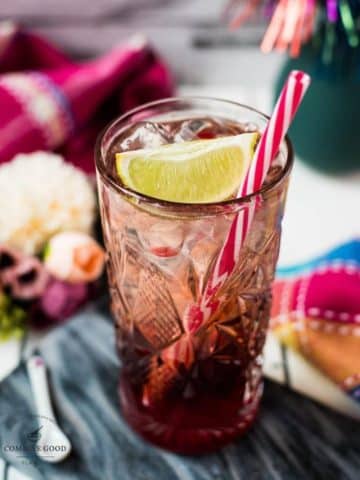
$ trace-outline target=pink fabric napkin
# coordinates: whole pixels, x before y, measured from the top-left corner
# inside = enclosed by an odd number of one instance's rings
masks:
[[[11,160],[16,153],[38,150],[54,150],[63,154],[67,160],[89,173],[94,172],[93,150],[96,137],[100,130],[113,118],[125,111],[145,102],[172,95],[174,84],[170,73],[162,61],[143,39],[136,37],[98,59],[84,63],[76,63],[47,41],[10,23],[0,24],[0,164]]]

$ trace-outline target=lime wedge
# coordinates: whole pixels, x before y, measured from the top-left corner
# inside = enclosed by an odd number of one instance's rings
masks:
[[[246,133],[234,136],[223,137],[207,140],[199,140],[174,144],[164,145],[154,149],[143,149],[116,154],[116,167],[118,175],[125,186],[145,195],[168,201],[186,203],[206,203],[222,201],[227,199],[234,195],[246,173],[253,156],[255,147],[259,137],[259,133]]]

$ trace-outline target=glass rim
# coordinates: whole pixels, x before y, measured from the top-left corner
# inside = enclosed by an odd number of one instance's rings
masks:
[[[143,194],[121,184],[116,182],[106,170],[104,158],[102,150],[102,142],[107,132],[118,123],[123,122],[135,114],[147,109],[176,102],[191,102],[202,101],[215,102],[245,109],[258,115],[268,121],[270,117],[259,110],[242,103],[230,100],[222,99],[217,97],[199,96],[176,96],[145,103],[126,112],[108,123],[98,135],[95,145],[95,166],[103,181],[120,195],[125,196],[157,208],[167,210],[180,210],[191,211],[194,213],[204,214],[214,212],[218,213],[218,209],[222,207],[226,209],[230,207],[239,208],[250,203],[254,199],[258,196],[270,192],[283,182],[289,175],[292,169],[294,161],[294,153],[293,146],[287,134],[282,144],[286,144],[286,161],[281,175],[256,191],[245,196],[230,199],[216,202],[200,203],[189,203],[177,202],[160,199]]]

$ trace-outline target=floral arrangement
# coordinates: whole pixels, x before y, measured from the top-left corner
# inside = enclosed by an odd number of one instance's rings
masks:
[[[29,154],[19,154],[10,162],[0,166],[0,338],[7,338],[12,335],[21,335],[29,322],[39,327],[64,320],[95,294],[97,282],[103,272],[105,253],[92,235],[97,213],[95,190],[89,179],[82,171],[67,163],[59,155],[40,151]]]
[[[303,45],[311,45],[319,58],[321,66],[343,71],[354,65],[359,66],[360,38],[360,2],[355,0],[232,0],[227,5],[225,13],[230,19],[231,28],[237,28],[257,13],[264,16],[269,22],[261,44],[261,50],[266,53],[275,49],[279,51],[289,51],[291,57],[298,57]]]

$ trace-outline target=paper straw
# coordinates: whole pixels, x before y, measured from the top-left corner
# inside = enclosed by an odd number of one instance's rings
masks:
[[[327,14],[328,21],[331,23],[336,23],[338,19],[338,8],[337,1],[335,0],[327,0],[326,4]]]
[[[283,27],[277,42],[276,47],[279,51],[286,51],[292,40],[295,32],[300,12],[300,0],[290,0],[287,4],[285,14]]]
[[[310,78],[306,73],[299,71],[292,71],[289,76],[281,92],[272,115],[259,141],[251,164],[244,181],[239,189],[238,196],[244,196],[254,193],[261,188],[271,164],[278,152],[290,125],[299,107],[310,82]],[[255,202],[251,202],[248,206],[240,210],[236,215],[232,223],[223,246],[218,257],[212,274],[206,286],[196,315],[189,319],[188,329],[192,332],[196,331],[218,307],[218,301],[214,301],[213,297],[231,274],[239,259],[241,249],[251,225],[255,210]]]
[[[269,25],[265,33],[264,37],[260,46],[261,50],[265,53],[271,52],[278,38],[283,26],[285,15],[286,8],[287,4],[287,0],[280,0],[277,5],[273,14]]]
[[[292,40],[290,48],[290,56],[294,58],[298,57],[300,55],[302,40],[303,42],[303,34],[306,16],[307,4],[307,0],[300,0],[300,11],[294,34]]]
[[[303,39],[303,43],[305,43],[309,40],[312,35],[314,27],[316,15],[316,4],[315,0],[307,0],[307,4],[305,16],[305,21]]]
[[[239,14],[236,15],[234,19],[230,22],[230,26],[229,24],[230,29],[234,29],[238,28],[255,13],[256,9],[258,6],[260,2],[260,0],[248,0],[247,2]]]

